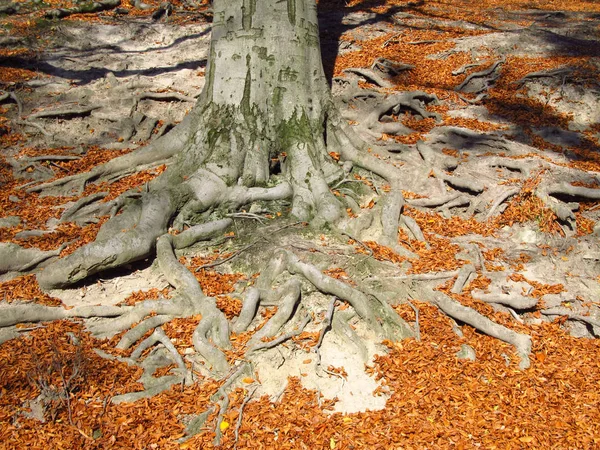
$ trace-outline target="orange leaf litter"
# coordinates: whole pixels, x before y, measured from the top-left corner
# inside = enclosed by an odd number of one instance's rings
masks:
[[[383,383],[378,391],[391,393],[385,410],[346,415],[330,413],[335,400],[324,400],[292,378],[280,401],[274,404],[265,396],[245,406],[237,449],[358,448],[484,448],[488,449],[555,448],[600,448],[600,418],[598,386],[600,382],[600,341],[574,338],[562,331],[557,324],[521,325],[466,293],[453,297],[511,328],[533,335],[532,367],[524,372],[517,368],[513,348],[462,325],[464,338],[455,337],[449,320],[432,306],[417,302],[422,340],[388,344],[389,354],[377,357],[369,371]],[[102,360],[92,348],[113,351],[114,342],[93,340],[78,323],[62,321],[43,325],[22,338],[0,345],[0,448],[129,449],[212,448],[214,414],[209,420],[211,427],[182,446],[174,440],[183,435],[182,419],[205,410],[219,384],[209,379],[190,387],[176,387],[151,399],[131,404],[112,405],[108,400],[112,395],[139,390],[140,370],[118,362]],[[341,56],[336,60],[336,73],[349,66],[366,67],[379,56],[417,65],[415,69],[401,74],[395,81],[399,89],[420,89],[459,102],[453,90],[465,77],[451,77],[451,71],[472,60],[466,54],[453,54],[442,60],[428,60],[426,55],[453,48],[447,41],[413,47],[409,41],[446,39],[483,33],[443,27],[438,30],[407,30],[400,36],[387,35],[360,43],[362,50]],[[457,249],[446,238],[472,233],[491,235],[501,225],[538,219],[542,231],[558,232],[554,218],[525,183],[521,193],[512,199],[506,211],[494,223],[479,223],[470,219],[450,218],[407,208],[407,212],[424,230],[430,249],[401,233],[400,242],[420,257],[411,261],[413,273],[454,269],[465,261],[455,259]],[[528,127],[550,125],[566,127],[571,117],[555,112],[551,105],[518,97],[514,82],[531,72],[567,66],[575,68],[575,75],[585,86],[591,69],[584,58],[555,55],[551,58],[508,58],[486,105],[491,112]],[[320,7],[359,8],[382,12],[393,6],[407,7],[417,17],[437,16],[452,20],[466,18],[481,25],[497,19],[490,11],[531,9],[600,12],[600,4],[588,1],[510,0],[410,2],[406,0],[320,1]],[[24,214],[22,204],[30,210],[23,225],[2,231],[0,240],[11,241],[19,230],[42,228],[47,219],[61,214],[54,207],[72,199],[44,197],[13,190],[17,186],[4,160],[0,160],[0,180],[5,183],[0,198],[3,215]],[[81,360],[83,369],[70,396],[73,424],[69,423],[66,407],[58,401],[49,406],[45,424],[27,417],[28,403],[39,394],[40,368],[59,364],[68,371]],[[196,275],[204,290],[217,297],[217,304],[230,318],[239,313],[240,301],[228,295],[244,276],[202,269]],[[0,297],[9,302],[22,299],[49,305],[61,303],[41,292],[33,276],[25,276],[0,284]],[[81,228],[67,223],[51,236],[16,243],[54,249],[69,238],[79,236],[78,246],[94,238],[98,225]],[[579,157],[567,165],[584,170],[600,170],[597,139],[590,130],[582,145],[568,149]],[[181,353],[189,344],[199,317],[172,320],[164,329]],[[90,185],[85,194],[108,189],[111,199],[129,189],[141,186],[165,168],[132,176],[111,185]],[[79,162],[58,162],[66,174],[84,171],[117,155],[101,149],[91,149]],[[0,83],[22,82],[40,75],[31,71],[8,66],[0,68]],[[443,108],[429,108],[440,113],[445,124],[485,131],[498,127],[484,122],[447,117]],[[399,140],[412,144],[435,125],[429,121],[416,121],[409,115],[398,118],[417,132]],[[562,291],[562,285],[544,285],[514,273],[510,279],[530,283],[534,297]],[[246,392],[240,388],[230,394],[231,407],[224,419],[234,424]],[[388,248],[365,242],[376,258],[399,263],[405,261]],[[508,262],[513,268],[528,261],[506,261],[499,249],[482,251],[487,264]],[[1,122],[0,143],[3,147],[15,145],[23,139]],[[464,342],[472,346],[478,355],[475,363],[458,360],[454,354]],[[143,299],[168,297],[168,291],[133,294],[125,303],[132,304]],[[564,151],[529,132],[532,145],[543,150]],[[594,222],[577,213],[578,234],[590,234]],[[318,333],[304,333],[293,339],[307,349],[317,341]],[[24,34],[31,28],[31,20],[9,17],[17,33]],[[233,336],[234,349],[228,355],[229,359],[241,354],[248,335]],[[234,448],[234,426],[224,432],[223,448]],[[416,320],[412,308],[398,305],[397,310],[409,322]],[[47,373],[47,382],[60,390],[62,381],[55,372]],[[480,275],[470,286],[485,289],[490,280]],[[346,281],[344,269],[332,268],[327,274]],[[216,260],[216,256],[190,262],[191,269]],[[21,155],[54,154],[48,149],[26,150]],[[2,56],[28,56],[25,49],[14,49]],[[78,15],[67,20],[99,20],[98,16]],[[53,1],[45,2],[55,7],[73,6],[70,2]],[[151,10],[141,12],[124,3],[133,15],[149,15]],[[74,346],[67,333],[75,333],[82,345]],[[273,308],[263,313],[263,321],[276,312]],[[19,197],[19,205],[8,200],[9,194]],[[447,292],[452,280],[440,289]]]

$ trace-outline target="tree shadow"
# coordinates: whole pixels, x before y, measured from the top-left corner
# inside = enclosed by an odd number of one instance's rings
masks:
[[[67,69],[55,66],[46,61],[27,58],[12,57],[14,58],[6,58],[0,61],[0,67],[7,67],[27,69],[46,75],[54,76],[70,80],[80,86],[86,85],[105,77],[110,72],[118,78],[123,78],[131,76],[154,76],[173,72],[177,72],[184,69],[195,70],[206,67],[207,59],[183,62],[171,66],[155,67],[143,69],[128,69],[118,70],[94,67],[92,68],[79,70],[75,69]]]
[[[323,66],[327,80],[331,86],[335,71],[335,62],[340,53],[340,47],[343,35],[352,29],[381,22],[393,23],[392,17],[399,12],[412,8],[412,6],[388,6],[386,0],[370,0],[361,2],[353,6],[348,6],[346,0],[334,0],[326,2],[322,1],[318,4],[318,14]],[[374,11],[383,7],[387,8],[382,12]],[[424,3],[424,0],[420,0],[414,3]]]
[[[143,76],[154,76],[186,69],[197,70],[206,66],[206,59],[187,61],[170,66],[156,67],[144,69],[131,69],[113,70],[105,68],[94,67],[82,69],[68,69],[57,66],[52,62],[70,56],[74,58],[79,57],[84,58],[100,54],[108,56],[113,55],[144,54],[160,53],[174,48],[187,41],[198,39],[209,34],[212,27],[208,26],[204,31],[179,37],[167,45],[156,47],[149,47],[136,50],[126,50],[117,44],[97,44],[84,49],[72,47],[66,44],[56,49],[46,58],[40,58],[36,56],[13,56],[0,58],[0,67],[23,69],[34,71],[44,75],[56,76],[61,78],[68,79],[81,86],[86,85],[104,77],[110,72],[118,78],[138,75]],[[141,28],[146,28],[145,23]]]
[[[578,132],[580,140],[577,145],[570,146],[564,144],[563,135],[569,134],[568,123],[560,113],[541,102],[533,101],[513,95],[507,96],[491,96],[482,102],[492,114],[515,125],[518,131],[510,139],[529,145],[546,146],[545,150],[560,152],[571,161],[587,161],[600,165],[600,147],[594,137]],[[425,29],[429,31],[436,29],[435,21],[456,22],[456,17],[441,10],[433,12],[427,8],[426,1],[414,1],[401,6],[389,6],[385,0],[363,0],[352,6],[347,6],[344,0],[332,1],[319,3],[319,21],[324,68],[330,84],[334,75],[336,59],[339,55],[343,35],[352,29],[380,22],[398,25],[394,17],[400,13],[407,17],[432,21]],[[569,13],[558,11],[529,11],[523,14],[534,19],[539,26],[520,31],[534,34],[537,38],[547,43],[552,55],[583,58],[600,57],[600,46],[597,40],[585,39],[579,29],[576,36],[570,34],[574,25],[566,20]],[[512,32],[483,22],[477,18],[466,17],[462,22],[490,31]],[[520,11],[510,11],[500,10],[496,12],[500,22],[509,16],[514,20],[523,18]],[[597,72],[586,74],[587,81],[600,87],[600,78]],[[423,89],[439,89],[441,86],[421,83]],[[600,16],[589,13],[583,13],[587,19],[597,20]],[[424,29],[420,27],[406,24],[404,28],[415,29]],[[581,20],[581,13],[576,17]],[[438,28],[443,32],[444,26]],[[394,31],[390,26],[390,34]],[[582,68],[571,67],[575,70]],[[548,129],[552,131],[545,134]]]

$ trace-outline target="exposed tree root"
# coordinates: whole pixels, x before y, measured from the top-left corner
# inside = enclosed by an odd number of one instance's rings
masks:
[[[0,103],[5,101],[6,100],[10,99],[14,101],[17,105],[18,111],[18,118],[22,117],[23,111],[23,105],[20,99],[14,92],[0,91]]]
[[[42,192],[46,194],[68,194],[73,192],[81,193],[88,182],[95,181],[99,182],[111,178],[116,174],[131,171],[133,167],[137,171],[141,166],[152,165],[158,165],[163,161],[173,157],[181,150],[189,138],[197,120],[197,114],[192,112],[175,128],[160,138],[147,145],[132,152],[113,159],[106,163],[98,166],[86,173],[67,176],[50,182],[41,184],[28,188],[28,192]]]
[[[494,63],[488,68],[484,70],[470,74],[465,79],[456,89],[458,91],[473,93],[478,93],[487,89],[493,81],[499,77],[499,74],[496,72],[499,66],[506,62],[502,59]],[[474,83],[474,81],[479,79],[484,79],[483,83]]]
[[[559,77],[563,78],[563,84],[564,82],[564,78],[571,74],[573,71],[573,69],[568,67],[562,67],[556,69],[545,71],[532,72],[528,74],[519,80],[518,80],[513,83],[520,87],[527,82],[533,79],[540,78],[546,78]]]
[[[519,365],[521,369],[527,369],[530,365],[529,355],[531,351],[531,338],[526,335],[518,333],[494,322],[479,313],[473,309],[462,305],[444,294],[440,292],[435,292],[433,302],[445,313],[456,320],[470,325],[482,332],[496,338],[508,343],[514,346],[520,358]]]
[[[28,116],[29,119],[50,118],[61,118],[78,117],[88,115],[93,111],[101,107],[94,104],[94,106],[90,106],[69,108],[65,108],[54,110],[46,110],[33,113]]]
[[[58,257],[67,244],[63,244],[58,250],[42,251],[35,248],[23,248],[17,244],[0,242],[0,274],[4,274],[8,272],[14,272],[19,273],[26,272],[40,265],[51,258]]]
[[[540,312],[546,316],[555,317],[565,317],[569,319],[581,322],[591,326],[593,330],[593,334],[597,337],[600,337],[600,321],[596,320],[589,316],[575,313],[568,308],[564,307],[555,307],[542,310]]]
[[[75,14],[95,13],[97,12],[109,10],[117,7],[121,4],[121,0],[101,0],[103,1],[96,2],[92,1],[81,6],[70,8],[62,8],[48,11],[45,16],[50,19],[60,19]]]

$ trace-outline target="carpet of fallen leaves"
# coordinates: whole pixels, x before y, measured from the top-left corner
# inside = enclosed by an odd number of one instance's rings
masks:
[[[450,294],[453,279],[439,289],[509,328],[527,332],[533,339],[532,368],[519,371],[513,348],[462,325],[463,338],[452,332],[452,323],[434,307],[417,301],[421,339],[387,344],[390,353],[377,357],[369,370],[381,383],[378,393],[390,396],[385,410],[345,415],[331,412],[335,402],[302,387],[300,378],[290,378],[287,390],[275,404],[267,396],[245,404],[236,442],[235,434],[241,406],[254,379],[243,379],[245,385],[230,394],[230,408],[221,424],[224,448],[253,449],[458,448],[514,449],[531,448],[566,449],[600,449],[600,414],[598,390],[600,383],[600,340],[575,339],[560,329],[559,322],[525,326],[466,293]],[[102,342],[89,336],[80,322],[62,321],[51,323],[18,325],[24,336],[0,345],[0,449],[28,448],[35,449],[183,449],[212,448],[215,414],[202,434],[182,444],[176,441],[183,436],[185,419],[206,410],[220,383],[204,379],[194,386],[177,386],[152,398],[131,404],[110,404],[113,395],[140,390],[140,369],[100,358],[92,349],[97,348],[115,354],[114,345],[120,336]],[[335,62],[336,76],[349,67],[368,67],[379,56],[416,66],[395,78],[397,90],[424,90],[455,103],[463,102],[453,89],[468,75],[452,76],[452,71],[472,61],[468,54],[454,53],[447,39],[491,33],[499,22],[530,26],[534,20],[517,12],[527,10],[600,12],[597,1],[505,0],[437,0],[424,2],[404,0],[320,0],[318,8],[383,13],[405,11],[424,19],[464,20],[487,27],[489,31],[469,31],[455,27],[403,28],[401,33],[386,34],[359,43],[361,50],[340,55]],[[560,233],[555,216],[532,194],[536,179],[523,183],[521,191],[497,219],[485,223],[406,208],[425,233],[426,244],[401,233],[399,243],[419,256],[409,260],[374,242],[351,243],[358,251],[394,263],[410,262],[412,274],[454,270],[466,263],[448,239],[472,233],[491,237],[501,226],[536,221],[543,232]],[[541,126],[567,127],[570,117],[556,112],[550,104],[520,96],[518,80],[530,72],[568,66],[583,87],[598,82],[597,72],[584,57],[565,54],[544,58],[507,58],[485,106],[492,112],[529,130]],[[63,254],[93,240],[102,222],[82,227],[68,223],[36,239],[20,240],[15,237],[20,231],[45,230],[47,219],[61,217],[60,205],[78,198],[44,197],[16,189],[23,181],[14,179],[8,161],[0,155],[0,216],[19,215],[24,219],[21,225],[0,230],[0,240],[49,250],[73,240]],[[194,273],[207,294],[217,296],[217,305],[230,319],[240,313],[241,301],[228,294],[249,275],[224,273],[209,265],[229,257],[225,252],[183,261]],[[562,149],[529,132],[530,143],[538,149],[575,155],[567,165],[584,170],[600,170],[599,142],[592,132],[577,147]],[[533,298],[563,291],[563,285],[548,285],[528,279],[518,272],[527,261],[527,255],[509,261],[500,249],[481,249],[487,271],[513,269],[510,280],[530,283]],[[34,51],[24,48],[1,49],[0,87],[5,88],[45,75],[19,66],[18,61],[36,58]],[[41,7],[26,14],[0,18],[0,25],[9,26],[13,35],[38,39],[38,52],[44,47],[44,34],[53,31]],[[31,274],[0,284],[0,301],[26,301],[55,306],[61,302],[42,292]],[[126,151],[88,148],[78,160],[52,162],[62,176],[85,171]],[[18,157],[72,154],[73,148],[43,149],[24,147],[25,138],[12,130],[0,111],[0,148],[21,146]],[[130,189],[138,189],[165,169],[161,167],[124,178],[112,184],[91,184],[84,193],[108,192],[107,201]],[[199,316],[171,321],[163,327],[180,353],[189,347]],[[397,140],[413,144],[436,125],[432,120],[416,121],[409,115],[395,118],[416,131]],[[443,107],[431,107],[442,116],[443,124],[487,131],[499,127],[483,121],[449,117]],[[123,302],[130,305],[143,300],[169,298],[169,289],[134,293]],[[232,337],[233,349],[226,353],[231,362],[242,356],[248,333]],[[132,16],[149,16],[161,2],[146,0],[153,8],[141,11],[125,0],[121,6]],[[110,21],[116,14],[111,11],[95,15],[78,14],[62,20]],[[305,332],[292,340],[306,351],[315,344],[319,334]],[[45,391],[44,422],[30,416],[34,400]],[[455,355],[463,343],[474,347],[477,361],[458,360]],[[578,212],[578,234],[589,234],[594,223]],[[405,320],[415,323],[415,310],[402,304],[395,308]],[[68,0],[46,0],[43,7],[60,8],[76,5]],[[336,267],[324,272],[340,280],[352,282],[344,270]],[[485,290],[491,280],[480,274],[470,285]],[[428,54],[447,51],[445,59],[427,59]],[[263,321],[275,313],[273,307],[262,312]],[[177,8],[190,8],[179,1],[171,1]],[[190,20],[174,15],[174,24]],[[455,150],[447,149],[446,155],[459,157]],[[420,198],[418,194],[406,193],[406,198]],[[488,66],[498,57],[490,53]],[[154,376],[166,375],[168,368]]]
[[[534,341],[532,367],[525,371],[519,370],[511,347],[463,326],[464,338],[458,338],[452,331],[450,321],[430,305],[418,303],[422,341],[411,340],[389,344],[389,354],[377,357],[369,371],[381,381],[380,394],[390,394],[386,410],[344,415],[329,411],[336,401],[320,398],[316,392],[304,389],[299,379],[291,378],[283,397],[275,404],[265,397],[245,405],[236,448],[340,448],[487,448],[494,449],[549,448],[597,448],[600,443],[600,411],[595,387],[600,383],[600,341],[574,338],[559,330],[558,323],[527,327]],[[178,386],[151,399],[131,404],[112,405],[108,400],[112,395],[139,390],[139,371],[122,363],[105,361],[93,352],[93,348],[110,349],[110,343],[97,341],[87,335],[79,323],[63,321],[38,326],[25,337],[0,347],[0,448],[91,448],[143,449],[212,448],[212,430],[180,445],[176,440],[183,435],[182,419],[209,407],[209,397],[219,386],[208,379],[190,387]],[[80,369],[69,389],[70,403],[56,401],[46,404],[46,422],[27,417],[30,402],[38,396],[43,381],[57,391],[65,388],[59,370],[69,375],[76,368]],[[230,395],[231,406],[223,421],[229,425],[224,432],[223,448],[234,448],[234,434],[240,406],[249,388],[239,388]],[[197,319],[191,324],[172,322],[167,332],[176,342],[189,338]],[[477,352],[477,362],[458,360],[453,354],[466,342]],[[396,308],[407,321],[415,321],[414,311],[405,305]],[[81,343],[77,346],[66,333],[73,333]]]

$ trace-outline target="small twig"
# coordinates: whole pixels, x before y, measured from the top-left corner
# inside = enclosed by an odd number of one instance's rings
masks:
[[[593,206],[588,209],[588,211],[592,211],[600,208],[600,204]]]
[[[340,186],[343,184],[348,183],[362,183],[362,181],[361,180],[343,179],[335,185],[331,187],[331,190],[335,190]]]
[[[108,407],[109,401],[111,397],[111,395],[109,394],[107,394],[104,399],[103,402],[102,413],[101,411],[100,417],[103,417],[105,414]]]
[[[348,237],[354,241],[358,243],[368,252],[369,256],[373,256],[373,252],[366,244],[349,233],[344,231],[340,230],[340,234],[344,235]]]
[[[263,342],[253,347],[250,351],[255,351],[269,349],[274,347],[302,333],[304,329],[311,319],[310,315],[307,314],[302,321],[297,329],[280,336],[280,337],[268,342]]]
[[[256,214],[252,213],[230,213],[232,214],[227,214],[226,218],[227,217],[234,218],[243,218],[256,220],[263,225],[264,223],[264,219],[260,216]]]
[[[522,324],[524,323],[524,322],[516,312],[511,308],[507,306],[503,306],[506,308],[516,321]]]
[[[407,44],[411,45],[415,45],[430,44],[444,42],[443,40],[422,40],[418,41],[408,42]]]
[[[387,40],[382,44],[382,48],[386,48],[390,43],[394,42],[398,42],[397,39],[398,37],[402,35],[402,33],[397,33],[397,34],[393,36]]]
[[[72,411],[70,401],[70,382],[67,382],[64,375],[64,368],[61,364],[60,369],[60,374],[61,380],[63,384],[63,394],[65,398],[65,403],[67,408],[69,424],[74,427],[72,416]],[[70,380],[76,375],[76,371],[74,368],[72,376]]]
[[[419,313],[419,309],[409,300],[407,300],[407,302],[411,308],[412,308],[415,313],[415,318],[416,316],[415,323],[415,338],[417,341],[421,341],[420,332]]]
[[[458,275],[460,271],[457,270],[453,271],[432,273],[417,274],[407,275],[389,276],[381,277],[369,277],[364,280],[383,278],[392,278],[402,280],[428,281],[443,279],[452,278]]]
[[[46,326],[42,325],[38,325],[36,326],[24,328],[17,328],[16,331],[18,331],[20,333],[28,332],[42,328],[46,328]]]
[[[245,406],[251,399],[255,391],[257,390],[258,386],[255,386],[245,397],[240,407],[236,426],[235,431],[235,438],[234,449],[237,449],[237,445],[239,438],[239,430],[240,430],[243,418],[243,411]]]
[[[268,231],[268,229],[266,230],[270,233],[268,234],[274,234],[285,229],[293,227],[299,225],[303,224],[305,227],[307,224],[307,222],[302,221],[298,221],[290,224],[285,225],[276,229],[272,231]]]
[[[219,265],[223,264],[231,260],[236,257],[243,252],[247,250],[253,246],[256,245],[256,241],[239,250],[235,252],[231,255],[223,260],[215,261],[211,263],[203,265],[195,269],[196,272],[201,271],[199,270],[215,267]]]

